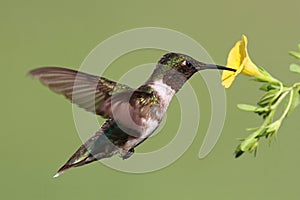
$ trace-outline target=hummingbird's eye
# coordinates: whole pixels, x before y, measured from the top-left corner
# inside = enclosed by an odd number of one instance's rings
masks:
[[[181,63],[181,66],[184,66],[191,67],[192,65],[189,61],[185,60]]]

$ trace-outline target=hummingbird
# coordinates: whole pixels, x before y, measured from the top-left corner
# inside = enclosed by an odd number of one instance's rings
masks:
[[[78,149],[57,172],[53,177],[57,177],[70,168],[81,166],[104,158],[108,158],[114,155],[119,154],[122,159],[128,159],[134,152],[136,147],[146,140],[158,127],[173,97],[190,77],[197,72],[206,69],[214,69],[236,71],[228,67],[200,62],[185,54],[169,52],[165,54],[157,63],[153,72],[145,83],[135,89],[123,84],[101,77],[70,69],[58,67],[43,67],[31,70],[28,74],[32,77],[37,79],[56,93],[63,95],[74,104],[88,111],[101,116],[106,119],[100,129],[83,144]]]

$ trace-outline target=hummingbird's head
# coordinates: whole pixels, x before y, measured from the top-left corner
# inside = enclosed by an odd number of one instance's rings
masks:
[[[226,67],[217,65],[203,63],[198,61],[187,55],[182,54],[178,53],[166,53],[158,62],[158,64],[162,66],[168,67],[182,74],[187,78],[188,78],[194,74],[195,72],[206,69],[215,69],[224,70],[235,71],[237,70]]]
[[[157,66],[149,80],[158,79],[162,79],[164,83],[165,83],[170,86],[175,90],[178,91],[187,80],[195,73],[201,70],[208,69],[216,69],[223,70],[236,71],[237,70],[233,69],[223,66],[210,64],[206,64],[202,62],[200,62],[187,55],[182,54],[178,53],[167,53],[158,61]]]

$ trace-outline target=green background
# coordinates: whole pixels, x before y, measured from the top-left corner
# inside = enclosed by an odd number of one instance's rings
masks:
[[[174,29],[190,36],[204,46],[216,63],[225,64],[228,51],[244,32],[249,38],[249,51],[254,61],[288,84],[299,80],[299,76],[292,74],[288,71],[288,65],[295,61],[286,54],[290,50],[295,50],[300,41],[299,10],[300,2],[296,0],[276,1],[174,1],[96,1],[7,1],[1,0],[0,5],[0,15],[1,29],[0,33],[1,99],[1,132],[0,199],[162,199],[295,199],[300,196],[299,183],[300,176],[299,169],[300,162],[299,151],[299,121],[300,113],[297,109],[285,122],[280,130],[277,141],[272,143],[270,148],[267,142],[262,142],[257,157],[247,154],[239,159],[234,159],[233,151],[238,143],[236,138],[246,137],[245,128],[259,125],[261,120],[252,114],[239,111],[236,107],[237,103],[253,103],[263,94],[257,90],[260,84],[249,81],[247,77],[240,76],[227,92],[227,117],[221,138],[209,156],[202,160],[197,157],[210,119],[209,100],[205,84],[199,75],[194,77],[190,81],[197,92],[201,111],[201,122],[197,137],[191,146],[180,159],[167,168],[147,174],[131,174],[119,172],[97,163],[71,170],[55,180],[51,177],[81,143],[73,121],[71,104],[59,96],[51,92],[39,83],[26,76],[27,71],[36,67],[46,65],[66,66],[77,69],[91,50],[102,41],[115,34],[132,28],[154,26]],[[115,80],[132,67],[142,63],[155,62],[162,53],[148,50],[133,53],[114,62],[107,72],[107,77]],[[168,120],[161,133],[151,138],[137,149],[138,153],[157,149],[168,143],[172,138],[176,129],[172,125],[172,120],[178,120],[178,101],[174,100],[168,112]]]

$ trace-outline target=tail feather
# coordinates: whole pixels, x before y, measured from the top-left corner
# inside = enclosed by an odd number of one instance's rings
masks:
[[[71,168],[81,166],[103,158],[108,158],[118,153],[123,152],[123,150],[120,146],[126,142],[128,135],[123,132],[118,126],[116,126],[114,121],[109,119],[102,126],[98,131],[79,148],[61,168],[57,172],[53,177],[58,177],[67,170]]]
[[[87,164],[96,160],[93,155],[89,153],[90,152],[86,149],[85,145],[82,145],[71,157],[57,172],[53,177],[55,178],[59,176],[67,170],[74,167],[80,166],[86,164]]]
[[[96,160],[98,160],[94,158],[92,159],[87,159],[90,157],[86,158],[77,163],[74,163],[68,162],[60,168],[57,172],[53,177],[54,178],[58,177],[59,176],[67,170],[71,168],[76,167],[87,164]],[[90,161],[87,161],[88,160]]]
[[[67,169],[71,168],[71,166],[65,165],[61,167],[53,177],[54,178],[56,178],[66,171]]]

